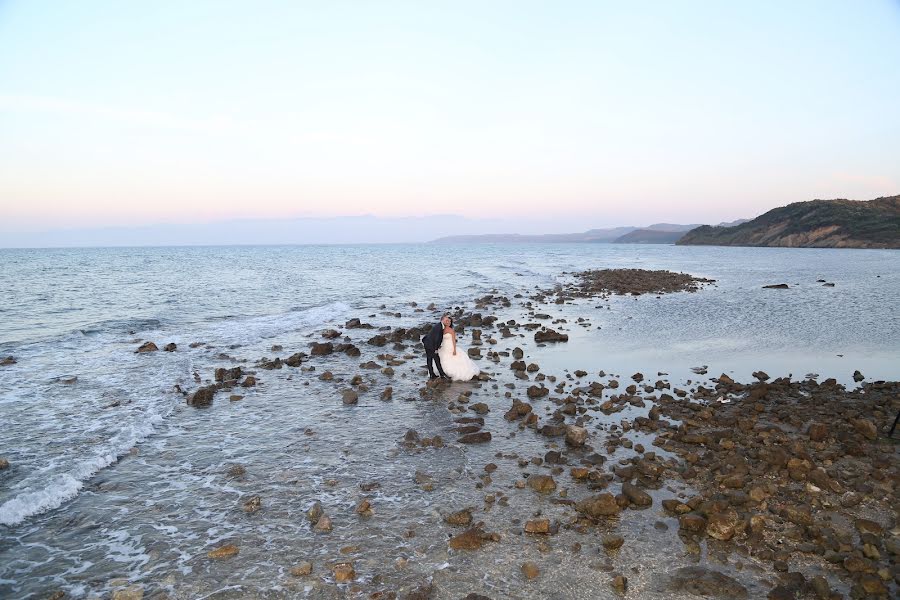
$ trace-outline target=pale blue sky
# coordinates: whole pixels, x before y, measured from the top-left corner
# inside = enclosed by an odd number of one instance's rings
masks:
[[[212,220],[246,217],[451,214],[527,219],[549,213],[561,229],[658,222],[713,222],[753,216],[775,206],[818,197],[870,198],[900,192],[900,6],[896,0],[581,2],[356,2],[0,0],[0,231]]]

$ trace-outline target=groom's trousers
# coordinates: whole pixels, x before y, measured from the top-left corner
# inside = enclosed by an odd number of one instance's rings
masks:
[[[436,350],[430,350],[426,348],[427,366],[429,373],[432,378],[436,377],[433,366],[433,362],[437,369],[441,377],[446,377],[446,376],[442,368],[440,358]]]

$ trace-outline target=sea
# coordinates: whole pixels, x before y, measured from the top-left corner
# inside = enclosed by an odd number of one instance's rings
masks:
[[[668,269],[716,281],[694,293],[630,296],[544,307],[571,332],[569,343],[527,350],[543,371],[563,377],[578,369],[628,377],[636,371],[686,384],[700,372],[748,381],[757,369],[776,377],[835,379],[852,388],[856,370],[868,381],[900,377],[900,252],[884,250],[701,247],[601,244],[378,245],[0,249],[0,359],[12,355],[16,363],[0,367],[0,456],[10,463],[0,474],[0,598],[45,598],[60,591],[73,598],[105,598],[121,589],[140,589],[146,598],[351,597],[432,584],[435,598],[459,598],[474,592],[493,598],[614,598],[607,584],[610,569],[628,569],[632,587],[654,598],[654,575],[690,562],[675,535],[638,521],[621,524],[629,542],[615,559],[574,555],[575,533],[561,533],[549,548],[522,543],[512,524],[534,512],[515,503],[515,460],[485,484],[483,465],[510,456],[544,455],[546,441],[504,428],[502,415],[511,403],[503,387],[486,385],[496,441],[479,448],[452,444],[453,413],[419,393],[427,375],[418,353],[389,375],[359,369],[360,360],[342,356],[307,361],[302,369],[258,370],[259,386],[217,395],[213,407],[188,407],[182,394],[212,379],[214,368],[239,365],[252,371],[257,360],[307,351],[324,329],[342,330],[365,352],[362,359],[385,363],[376,353],[408,354],[409,350],[366,347],[373,330],[344,330],[345,321],[357,317],[377,329],[434,323],[443,311],[474,308],[474,300],[489,294],[510,298],[512,306],[481,311],[522,322],[521,302],[537,290],[552,289],[576,271],[599,268]],[[449,552],[443,514],[467,506],[477,507],[480,519],[503,535],[491,550],[469,553]],[[400,443],[408,429],[446,439],[444,448],[410,451]],[[359,372],[372,388],[355,406],[342,405],[339,391]],[[317,500],[333,519],[334,530],[326,534],[313,532],[304,512]],[[334,584],[330,564],[350,560],[357,574],[354,584]],[[546,575],[525,584],[517,566],[531,558]],[[207,558],[207,552],[230,542],[240,554],[223,562]],[[178,345],[175,352],[134,353],[144,341]],[[312,577],[294,577],[289,570],[303,560],[314,563]],[[375,514],[363,519],[352,510],[363,497],[371,500]],[[484,502],[486,488],[508,496],[510,506]],[[250,514],[241,508],[251,496],[260,496],[262,509]],[[502,382],[509,369],[486,363],[484,368]],[[454,383],[446,394],[454,399],[474,384]],[[500,339],[495,349],[508,351],[519,341]],[[752,588],[751,568],[734,574]],[[395,390],[389,402],[378,394],[387,384]],[[318,378],[327,369],[338,382]],[[763,288],[785,282],[789,289]]]

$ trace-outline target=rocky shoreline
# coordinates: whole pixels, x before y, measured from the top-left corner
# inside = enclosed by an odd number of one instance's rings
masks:
[[[191,407],[214,410],[226,393],[231,402],[243,401],[246,393],[264,394],[268,373],[289,370],[287,379],[306,386],[312,378],[334,391],[321,402],[346,407],[348,422],[365,417],[367,403],[400,401],[443,403],[453,425],[441,431],[409,431],[397,442],[399,462],[418,453],[464,449],[470,461],[486,459],[471,482],[482,502],[479,506],[438,505],[449,556],[484,553],[493,560],[512,544],[534,546],[538,555],[519,564],[521,585],[537,585],[554,566],[541,560],[563,538],[573,559],[606,579],[605,588],[584,597],[672,597],[767,598],[888,598],[898,594],[900,542],[897,489],[900,467],[896,443],[885,434],[900,406],[900,382],[864,381],[852,390],[833,380],[774,378],[757,371],[754,381],[739,383],[726,374],[708,378],[700,367],[695,378],[674,382],[664,372],[621,374],[580,370],[546,373],[532,357],[541,349],[563,353],[573,328],[588,326],[596,308],[586,301],[624,295],[698,292],[715,282],[678,273],[624,269],[570,273],[567,284],[510,297],[488,295],[451,309],[461,341],[482,367],[482,374],[469,385],[424,381],[424,356],[419,339],[442,308],[410,306],[411,311],[422,314],[421,325],[407,328],[366,324],[380,315],[346,321],[343,329],[323,329],[306,350],[272,347],[273,358],[261,357],[249,366],[221,352],[222,366],[190,391],[178,389]],[[287,566],[294,581],[317,597],[338,597],[427,599],[449,597],[439,571],[412,583],[366,572],[352,557],[363,551],[353,546],[324,563],[295,556]],[[676,527],[684,558],[694,564],[635,578],[654,567],[616,561],[632,540],[620,526],[626,519],[644,521],[661,534]],[[381,481],[359,481],[360,496],[352,518],[378,521]],[[327,540],[340,509],[319,501],[304,509],[310,529]],[[416,469],[412,483],[425,494],[445,484],[436,473]],[[206,561],[234,561],[241,548],[229,542],[207,553]],[[266,496],[252,495],[239,508],[250,515],[265,507]],[[550,314],[558,305],[571,305],[581,314],[575,321]],[[112,598],[141,597],[144,588],[113,587]],[[520,596],[511,589],[491,595],[472,591],[469,600]],[[333,361],[351,361],[357,372],[343,376]],[[753,588],[737,577],[753,564]],[[544,453],[514,450],[527,447],[544,446]],[[167,597],[163,589],[146,590],[154,597]]]

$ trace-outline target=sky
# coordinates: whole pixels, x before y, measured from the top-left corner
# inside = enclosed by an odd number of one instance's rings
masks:
[[[387,218],[450,215],[558,231],[661,222],[715,222],[752,217],[781,204],[816,198],[868,199],[900,192],[900,0],[682,1],[317,1],[156,0],[152,2],[0,0],[0,233],[120,226],[203,223],[231,220],[370,215]]]

